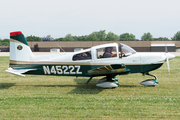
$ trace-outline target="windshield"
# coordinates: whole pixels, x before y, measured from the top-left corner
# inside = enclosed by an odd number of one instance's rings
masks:
[[[128,56],[132,54],[135,54],[136,52],[134,49],[124,44],[120,43],[120,47],[119,45],[120,51],[122,53],[126,55],[124,56]]]

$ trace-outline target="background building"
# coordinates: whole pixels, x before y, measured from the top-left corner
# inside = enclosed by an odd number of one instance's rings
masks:
[[[59,48],[61,47],[64,51],[69,52],[74,52],[75,49],[78,48],[84,49],[89,48],[93,46],[102,44],[111,43],[115,42],[119,44],[122,43],[127,45],[135,49],[136,51],[141,52],[164,52],[165,50],[165,45],[167,45],[169,53],[170,52],[175,52],[176,50],[176,49],[180,48],[180,41],[29,41],[28,43],[30,47],[33,52],[50,52],[51,49],[60,49],[61,52],[64,52]],[[1,53],[2,52],[9,52],[9,46],[0,46]]]

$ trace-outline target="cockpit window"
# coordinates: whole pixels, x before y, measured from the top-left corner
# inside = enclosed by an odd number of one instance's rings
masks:
[[[92,59],[91,54],[91,52],[89,50],[88,52],[78,53],[80,54],[75,54],[72,59],[74,60],[72,61],[83,60],[88,60]]]
[[[126,45],[121,43],[119,47],[121,54],[122,52],[122,57],[125,57],[136,53],[136,51],[132,48]]]
[[[108,46],[110,47],[106,47],[100,48],[96,50],[97,52],[97,59],[106,58],[116,57],[117,55],[117,50],[115,46]]]

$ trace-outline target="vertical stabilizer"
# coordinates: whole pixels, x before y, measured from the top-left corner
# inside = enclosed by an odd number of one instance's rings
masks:
[[[26,39],[22,33],[21,31],[17,31],[15,32],[11,32],[10,35],[10,65],[12,62],[16,62],[17,63],[21,61],[31,61],[31,59],[33,55],[33,54],[28,44]]]

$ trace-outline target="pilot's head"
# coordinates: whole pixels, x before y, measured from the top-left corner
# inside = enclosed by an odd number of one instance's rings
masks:
[[[106,47],[105,50],[105,52],[112,52],[113,48],[114,47]]]

